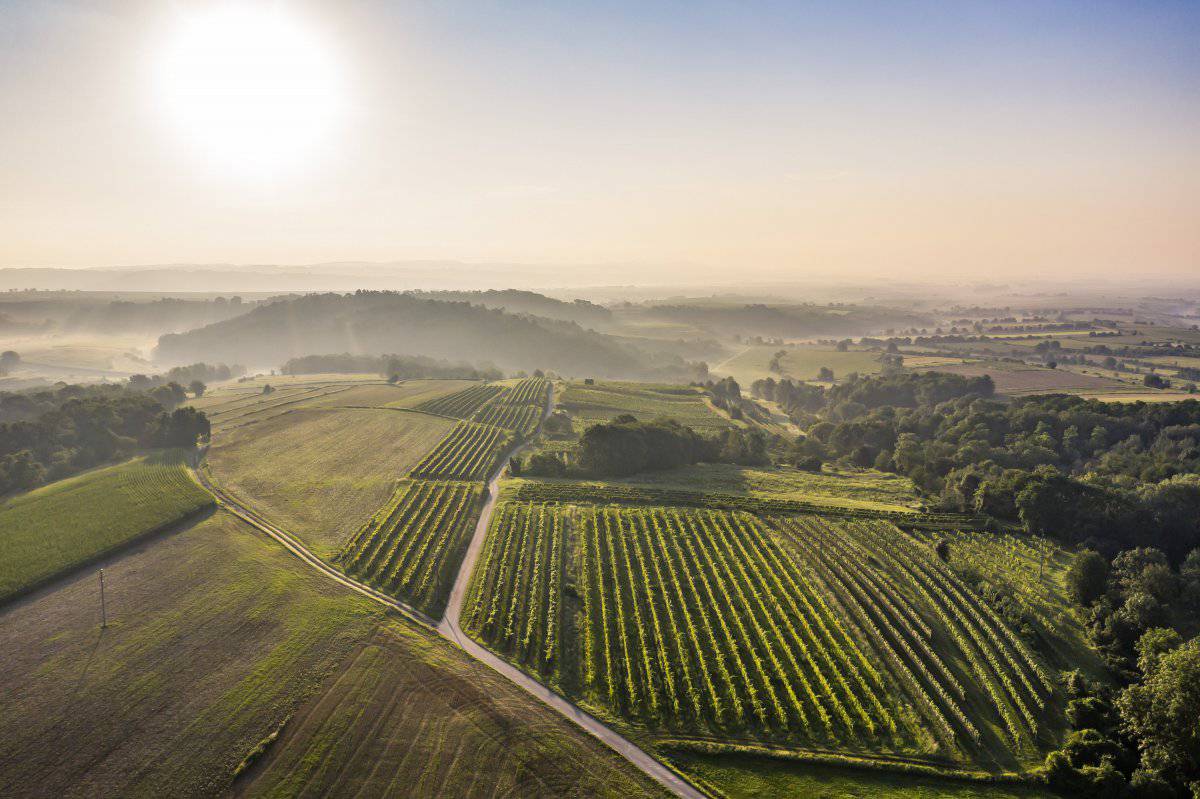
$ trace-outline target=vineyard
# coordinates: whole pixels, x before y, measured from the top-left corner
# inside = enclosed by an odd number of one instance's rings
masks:
[[[551,684],[656,730],[690,736],[758,739],[813,748],[934,754],[953,758],[985,756],[1010,762],[1037,756],[1044,707],[1054,685],[1029,648],[926,547],[887,521],[810,515],[759,517],[746,512],[674,507],[628,507],[509,501],[497,509],[463,612],[463,629]]]
[[[511,389],[507,389],[489,400],[477,410],[472,418],[475,422],[499,427],[514,431],[521,436],[528,436],[536,429],[546,398],[549,382],[540,378],[524,379]]]
[[[469,538],[482,490],[478,483],[417,480],[403,482],[389,501],[351,540],[338,558],[348,572],[434,616],[441,612],[456,569]]]
[[[501,428],[469,422],[460,422],[411,472],[411,477],[429,479],[484,480],[495,465],[499,457],[511,441],[511,435]]]
[[[446,402],[439,413],[471,413],[467,406],[475,406],[482,421],[461,421],[414,467],[383,508],[355,534],[337,557],[346,571],[407,602],[433,617],[441,615],[456,571],[467,546],[483,492],[483,485],[515,438],[526,436],[536,428],[550,383],[538,378],[522,380],[513,387],[489,385],[473,386],[430,403]]]
[[[502,386],[491,384],[481,384],[468,387],[459,391],[416,405],[414,409],[439,415],[450,416],[467,420],[480,406],[507,390]]]

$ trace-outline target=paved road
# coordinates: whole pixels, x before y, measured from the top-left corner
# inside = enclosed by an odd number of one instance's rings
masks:
[[[193,470],[199,482],[214,495],[220,505],[278,542],[307,565],[329,578],[373,600],[400,612],[411,620],[433,629],[469,654],[607,745],[652,779],[682,799],[704,799],[705,795],[677,774],[620,734],[480,645],[463,633],[459,625],[462,607],[472,570],[481,550],[498,497],[498,487],[510,457],[525,448],[523,444],[505,457],[487,484],[487,497],[465,556],[454,583],[445,616],[439,623],[417,610],[358,581],[329,565],[313,554],[296,538],[264,519],[251,509],[216,486],[201,469]],[[552,407],[548,405],[542,419],[549,415]]]

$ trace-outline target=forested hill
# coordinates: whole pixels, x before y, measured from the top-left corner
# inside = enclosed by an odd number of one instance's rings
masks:
[[[462,301],[504,310],[513,313],[526,313],[551,319],[576,322],[587,328],[597,328],[612,321],[612,313],[608,308],[580,299],[569,302],[552,298],[534,292],[512,289],[506,290],[411,292],[414,296],[441,301]]]
[[[161,336],[156,354],[159,362],[234,361],[256,368],[276,368],[291,358],[317,353],[388,354],[412,354],[478,363],[487,361],[507,370],[551,369],[568,376],[647,377],[668,380],[696,379],[698,373],[680,359],[654,358],[606,335],[585,330],[577,324],[527,315],[519,315],[464,302],[442,302],[399,293],[362,291],[351,294],[319,294],[281,300],[260,307],[242,316],[184,333]]]

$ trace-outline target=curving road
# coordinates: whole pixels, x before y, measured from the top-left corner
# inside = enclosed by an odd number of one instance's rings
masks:
[[[705,795],[676,773],[619,733],[476,642],[464,633],[460,626],[460,616],[471,574],[480,553],[498,499],[499,483],[505,472],[509,458],[517,454],[528,445],[522,444],[503,458],[487,484],[487,495],[465,556],[456,576],[445,615],[439,623],[419,611],[349,576],[318,558],[297,539],[260,516],[254,510],[217,487],[201,469],[192,470],[199,483],[214,496],[219,505],[278,542],[307,565],[329,578],[404,615],[412,621],[433,629],[457,645],[473,658],[486,665],[591,735],[604,743],[649,777],[682,799],[704,799]],[[551,412],[553,403],[548,403],[542,417],[543,421]]]

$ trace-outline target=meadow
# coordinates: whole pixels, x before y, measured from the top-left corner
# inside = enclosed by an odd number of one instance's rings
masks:
[[[664,736],[735,740],[758,739],[791,748],[915,756],[1009,771],[1036,762],[1062,725],[1046,708],[1056,686],[1049,667],[927,547],[886,520],[813,515],[763,516],[744,512],[658,506],[622,507],[586,504],[507,501],[497,511],[464,608],[463,629],[544,681],[592,706]]]
[[[211,497],[192,479],[180,455],[165,453],[87,472],[8,499],[0,508],[0,549],[5,554],[0,560],[0,603],[66,572],[97,559],[143,537],[160,532],[212,506]]]
[[[246,427],[215,431],[207,459],[212,476],[225,490],[254,506],[270,520],[295,534],[321,557],[333,557],[345,543],[388,500],[398,481],[454,426],[453,421],[425,414],[379,408],[375,409],[346,408],[336,409],[304,408]]]
[[[810,472],[787,466],[750,467],[723,463],[699,463],[694,465],[607,480],[605,486],[641,486],[736,494],[758,497],[801,501],[840,507],[903,511],[910,510],[919,504],[915,488],[909,479],[899,475],[863,469],[838,469],[828,464],[822,472]]]
[[[700,390],[685,386],[614,382],[608,381],[591,385],[576,381],[567,384],[556,404],[556,409],[566,411],[575,422],[575,432],[580,433],[594,423],[607,422],[620,415],[630,414],[642,421],[667,416],[701,431],[710,432],[731,426],[733,422],[709,404]]]
[[[388,796],[447,796],[484,799],[507,797],[611,797],[617,799],[664,796],[663,792],[604,748],[494,673],[431,634],[400,623],[385,624],[349,656],[324,689],[298,710],[258,765],[237,785],[236,797]]]

